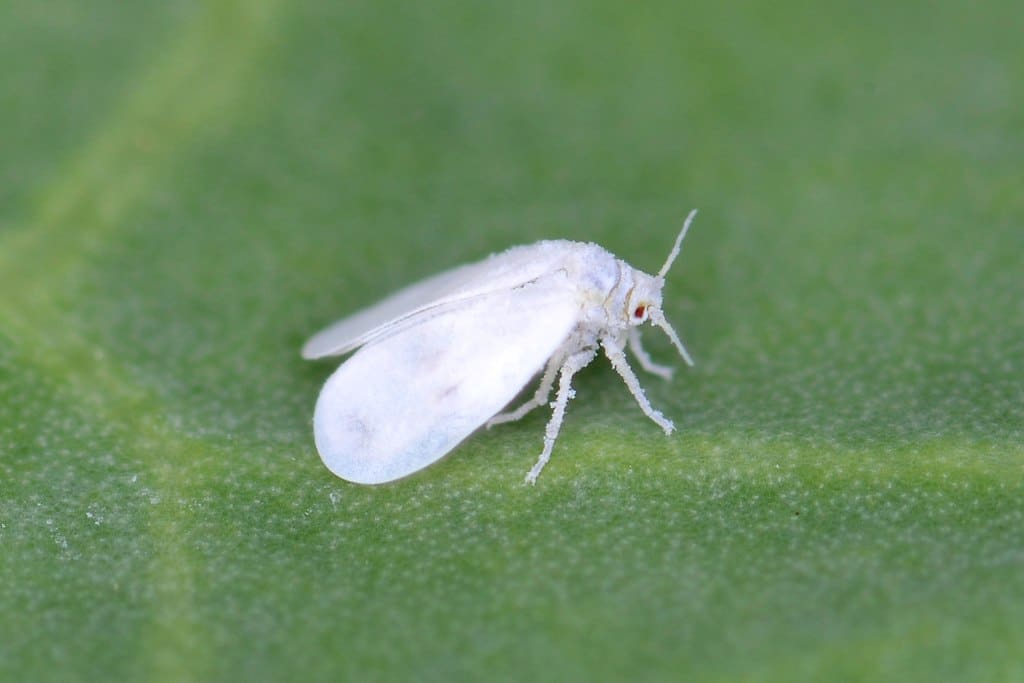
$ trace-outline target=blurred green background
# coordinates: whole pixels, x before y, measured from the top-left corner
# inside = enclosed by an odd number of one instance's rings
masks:
[[[1020,1],[966,2],[466,2],[94,2],[10,0],[0,5],[0,563],[0,680],[75,681],[379,680],[1024,681],[1024,50]],[[598,242],[640,269],[656,270],[690,207],[702,210],[666,288],[666,309],[699,363],[669,383],[644,376],[649,398],[680,427],[670,439],[649,422],[605,361],[582,373],[551,463],[534,488],[521,485],[540,448],[545,412],[472,437],[441,463],[402,482],[370,489],[336,480],[318,461],[309,424],[318,389],[336,364],[302,362],[297,349],[315,329],[415,279],[510,246],[553,236]],[[660,360],[676,360],[666,339],[650,333],[648,347]]]

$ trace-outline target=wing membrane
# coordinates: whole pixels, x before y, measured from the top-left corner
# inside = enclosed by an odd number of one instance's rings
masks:
[[[517,247],[475,263],[452,269],[408,286],[377,303],[340,320],[317,333],[307,341],[302,350],[303,357],[309,359],[346,353],[360,346],[372,337],[380,337],[390,323],[413,316],[426,309],[509,289],[520,286],[557,269],[561,253],[558,249],[559,242],[541,242],[534,245]]]
[[[523,286],[482,295],[435,312],[412,317],[410,325],[359,350],[329,378],[318,399],[313,423],[317,447],[327,467],[341,478],[360,483],[382,483],[406,476],[436,461],[510,402],[566,339],[577,322],[579,307],[562,273],[555,273]]]

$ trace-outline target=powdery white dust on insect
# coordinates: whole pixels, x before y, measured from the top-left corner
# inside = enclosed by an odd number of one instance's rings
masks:
[[[320,393],[314,413],[314,440],[325,465],[337,476],[356,483],[380,484],[407,476],[440,459],[477,428],[517,420],[555,395],[540,457],[525,478],[533,484],[550,457],[570,398],[572,377],[603,351],[645,414],[668,434],[674,430],[672,422],[651,406],[627,360],[625,350],[628,346],[643,369],[668,380],[673,369],[654,363],[640,343],[639,326],[648,321],[664,331],[688,365],[692,360],[662,312],[662,291],[666,277],[697,210],[689,214],[664,265],[655,276],[639,271],[596,244],[560,240],[515,247],[476,263],[449,270],[412,285],[332,325],[310,338],[301,351],[307,360],[357,351],[330,376]],[[538,372],[542,375],[534,396],[512,412],[499,413]]]

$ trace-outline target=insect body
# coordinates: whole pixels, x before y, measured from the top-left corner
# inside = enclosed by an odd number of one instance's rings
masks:
[[[356,483],[380,484],[404,477],[437,461],[478,428],[515,420],[546,403],[557,382],[557,391],[539,459],[525,478],[533,484],[549,459],[570,398],[572,376],[603,351],[645,413],[669,435],[674,424],[651,406],[624,355],[627,345],[645,370],[668,379],[673,370],[654,363],[641,345],[638,327],[647,321],[663,329],[688,365],[693,362],[661,310],[664,280],[697,211],[690,212],[665,264],[654,277],[635,269],[596,244],[553,240],[517,247],[416,283],[312,336],[301,351],[308,360],[357,350],[326,382],[317,401],[314,417],[314,438],[324,464],[339,477]],[[534,397],[511,412],[499,413],[539,371],[541,380]]]

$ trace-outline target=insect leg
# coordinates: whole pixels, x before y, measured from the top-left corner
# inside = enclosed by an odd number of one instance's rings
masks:
[[[552,416],[545,430],[544,443],[544,448],[538,460],[525,477],[526,483],[535,484],[537,478],[550,458],[552,449],[560,429],[568,401],[575,395],[570,383],[573,375],[592,361],[596,354],[596,349],[588,348],[569,355],[560,369],[558,391],[554,404]]]
[[[661,413],[653,408],[644,393],[636,376],[633,372],[621,347],[612,338],[604,337],[601,342],[607,356],[614,369],[618,372],[643,411],[647,416],[664,430],[666,434],[670,434],[674,429],[674,424]]]
[[[673,368],[655,363],[650,356],[642,346],[638,328],[632,327],[629,330],[629,335],[628,340],[630,349],[638,360],[642,368],[649,373],[657,375],[667,380],[671,379],[673,375]]]
[[[539,385],[533,397],[513,411],[496,414],[484,425],[489,428],[495,425],[519,420],[533,409],[545,404],[548,400],[556,376],[561,365],[565,360],[565,356],[561,354],[556,354],[549,360]]]

